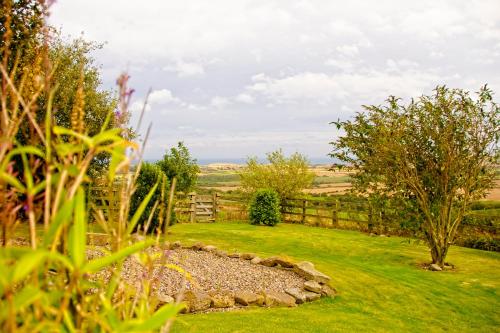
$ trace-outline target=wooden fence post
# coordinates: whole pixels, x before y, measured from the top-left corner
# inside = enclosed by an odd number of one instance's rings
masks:
[[[332,224],[334,227],[339,225],[339,220],[338,220],[340,204],[339,206],[339,200],[337,199],[335,199],[335,207],[334,205],[332,220]]]
[[[373,207],[370,203],[369,207],[368,216],[368,231],[372,232],[373,228]]]
[[[308,200],[304,199],[302,201],[302,218],[301,223],[304,224],[305,224],[306,218],[306,205],[307,201]]]
[[[196,194],[195,192],[191,192],[190,194],[189,192],[190,202],[190,223],[194,223],[196,219]]]
[[[212,202],[212,215],[214,222],[216,221],[218,209],[218,198],[219,194],[216,192],[213,193]]]

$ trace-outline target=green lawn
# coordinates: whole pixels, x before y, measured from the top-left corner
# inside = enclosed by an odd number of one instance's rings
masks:
[[[335,299],[324,299],[294,308],[258,308],[222,313],[179,315],[172,332],[333,332],[337,331],[356,332],[437,332],[441,331],[460,332],[500,332],[500,297],[499,293],[500,271],[500,254],[452,246],[447,260],[457,266],[455,271],[437,272],[425,271],[418,266],[429,260],[428,251],[424,244],[408,243],[405,239],[396,237],[385,238],[368,236],[359,232],[334,230],[291,225],[282,225],[272,228],[233,223],[215,224],[179,224],[171,228],[170,239],[188,243],[199,241],[215,245],[227,251],[252,251],[262,256],[281,255],[288,256],[297,261],[305,260],[312,261],[318,269],[333,277],[331,283],[340,293]]]

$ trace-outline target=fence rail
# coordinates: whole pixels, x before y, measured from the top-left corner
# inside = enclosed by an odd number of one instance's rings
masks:
[[[389,207],[381,208],[372,206],[367,200],[338,196],[325,198],[288,198],[281,203],[281,215],[284,223],[292,223],[331,228],[357,230],[378,234],[390,234],[404,236],[414,236],[418,230],[403,227],[410,217],[400,214],[400,207]],[[187,222],[241,221],[248,220],[247,203],[247,198],[233,194],[217,193],[210,195],[198,195],[194,192],[188,195],[178,198],[175,210],[179,220]],[[500,216],[490,215],[485,216],[478,213],[472,213],[464,219],[459,229],[455,243],[460,245],[490,250],[500,251],[500,240],[498,236],[500,228]]]

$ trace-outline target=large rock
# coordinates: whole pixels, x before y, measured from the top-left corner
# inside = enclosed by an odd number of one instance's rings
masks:
[[[203,291],[192,291],[190,290],[185,292],[181,295],[178,295],[177,298],[182,297],[182,301],[186,303],[186,312],[193,312],[206,310],[210,307],[212,300],[208,294]]]
[[[157,294],[156,296],[156,300],[157,298],[159,304],[157,305],[161,306],[165,304],[169,304],[174,302],[174,298],[168,295],[163,295]]]
[[[336,290],[328,285],[323,285],[321,291],[321,295],[323,296],[334,297],[336,294]]]
[[[433,271],[441,271],[443,270],[439,265],[435,264],[431,264],[429,267],[430,270]]]
[[[260,257],[256,257],[252,259],[249,261],[253,264],[257,264],[261,263],[262,259]]]
[[[299,288],[290,288],[285,290],[286,293],[295,298],[297,304],[301,304],[307,302],[313,301],[318,299],[322,296],[318,293],[311,292],[309,291],[305,291]]]
[[[321,293],[322,287],[319,283],[313,280],[309,281],[304,282],[304,288],[305,290],[317,293]]]
[[[180,241],[176,241],[170,244],[170,249],[176,249],[181,248],[182,245]]]
[[[301,304],[306,302],[307,300],[307,298],[303,290],[302,290],[298,288],[290,288],[285,290],[286,293],[295,298],[297,304]]]
[[[198,251],[202,249],[205,245],[203,243],[199,242],[196,243],[189,247],[194,250],[198,250]]]
[[[217,250],[217,248],[215,246],[211,245],[206,245],[208,246],[204,246],[200,249],[207,252],[213,252]]]
[[[305,297],[306,297],[306,301],[310,302],[313,301],[318,300],[321,296],[322,295],[314,292],[306,291],[304,291]]]
[[[211,294],[212,302],[211,306],[215,308],[224,308],[233,307],[235,304],[235,299],[233,294],[229,292],[216,292],[218,293],[213,293]]]
[[[235,293],[234,298],[236,302],[240,304],[245,306],[252,305],[258,305],[260,306],[264,304],[264,296],[247,291],[239,291]]]
[[[304,261],[299,263],[294,266],[294,271],[299,275],[303,277],[307,280],[313,280],[318,282],[322,284],[326,284],[330,281],[330,277],[320,272],[315,269],[313,264],[309,262]]]
[[[281,306],[292,307],[296,306],[296,302],[295,298],[285,293],[272,291],[269,291],[264,293],[265,303],[266,306],[273,307],[279,307]]]
[[[280,257],[274,256],[272,257],[267,258],[263,260],[262,260],[260,264],[261,264],[268,267],[273,267],[279,265],[282,267],[287,268],[293,268],[294,266],[294,264]]]
[[[221,257],[227,257],[227,252],[218,249],[213,252],[213,253],[218,256]]]
[[[252,253],[244,253],[242,254],[241,254],[240,258],[243,259],[247,260],[251,260],[256,257],[256,254]]]

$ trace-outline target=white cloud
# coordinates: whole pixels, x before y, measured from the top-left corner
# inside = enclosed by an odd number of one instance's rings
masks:
[[[171,91],[167,89],[163,89],[159,90],[155,90],[151,92],[149,96],[148,101],[151,105],[158,104],[163,105],[161,104],[176,103],[181,103],[180,99],[176,97],[174,97]]]
[[[211,105],[214,107],[219,108],[223,108],[227,106],[231,103],[228,98],[217,96],[216,96],[211,99],[210,104]]]
[[[342,45],[336,47],[337,52],[338,52],[342,55],[349,57],[357,57],[359,54],[359,50],[357,46],[355,45]]]
[[[244,103],[247,104],[251,104],[255,103],[255,101],[254,97],[249,94],[245,93],[240,93],[242,94],[237,95],[234,100],[238,102]]]
[[[404,97],[415,96],[419,95],[425,90],[440,82],[441,77],[433,73],[422,72],[412,69],[391,69],[387,71],[373,70],[367,70],[357,73],[343,73],[331,75],[320,73],[307,72],[283,78],[275,78],[261,74],[253,77],[254,84],[248,87],[248,90],[262,95],[277,104],[296,103],[304,102],[324,105],[337,101],[343,101],[349,98],[362,99],[381,102],[389,95],[394,95]]]
[[[481,84],[488,83],[499,95],[500,4],[498,0],[469,1],[465,0],[377,1],[353,0],[290,0],[256,1],[252,0],[172,1],[150,0],[142,7],[132,0],[73,0],[57,2],[53,7],[50,21],[64,33],[79,36],[83,30],[85,39],[106,43],[103,49],[93,53],[103,68],[103,88],[111,88],[121,70],[128,69],[132,77],[129,84],[137,91],[134,97],[143,97],[150,86],[161,87],[152,94],[146,117],[153,122],[154,145],[190,138],[193,144],[203,135],[202,143],[210,147],[219,144],[214,134],[222,133],[229,142],[241,132],[248,142],[218,150],[204,149],[205,154],[218,155],[221,151],[236,155],[246,154],[246,148],[262,145],[259,139],[263,133],[273,148],[282,142],[298,140],[294,133],[310,133],[340,117],[348,117],[363,104],[379,104],[390,94],[406,97],[429,93],[436,84],[444,84],[476,91]],[[302,144],[304,151],[316,149],[328,152],[327,139]],[[142,100],[133,102],[133,110],[142,110]],[[188,125],[198,130],[190,132]],[[228,129],[238,129],[227,134]]]
[[[187,62],[179,61],[181,62],[178,62],[174,65],[170,65],[163,67],[163,70],[176,73],[178,77],[182,78],[184,77],[197,76],[205,74],[205,70],[202,64],[193,62]]]

